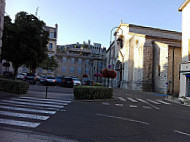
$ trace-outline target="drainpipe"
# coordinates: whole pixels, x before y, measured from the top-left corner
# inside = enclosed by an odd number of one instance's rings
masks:
[[[174,97],[174,60],[175,62],[174,58],[174,55],[175,51],[174,53],[175,47],[173,47],[173,51],[172,64],[172,93]]]

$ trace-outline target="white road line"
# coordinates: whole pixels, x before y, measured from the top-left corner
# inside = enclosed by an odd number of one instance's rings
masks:
[[[174,130],[174,132],[184,135],[189,136],[190,138],[190,134],[180,131],[176,130]]]
[[[35,128],[41,124],[39,123],[27,122],[23,121],[19,121],[8,119],[0,119],[0,123],[3,124],[13,125],[18,126],[26,127]]]
[[[137,106],[135,105],[129,105],[129,107],[133,108],[137,108]]]
[[[16,107],[10,106],[4,106],[0,104],[0,108],[2,109],[15,110],[22,111],[31,112],[40,113],[51,114],[55,114],[56,112],[57,111],[52,111],[42,110],[27,108]]]
[[[20,98],[29,99],[38,100],[42,100],[51,101],[63,103],[71,103],[71,101],[64,100],[52,99],[43,98],[33,97],[18,97]]]
[[[155,106],[144,100],[138,98],[136,99],[154,108],[158,110],[159,110],[159,108]]]
[[[18,101],[27,102],[34,102],[39,103],[50,104],[63,105],[67,105],[67,103],[66,103],[52,102],[44,100],[34,100],[19,98],[11,98],[10,100]]]
[[[120,106],[121,107],[125,105],[121,104],[115,104],[116,106]]]
[[[161,104],[157,102],[149,99],[145,99],[148,101],[154,104]]]
[[[8,103],[0,102],[1,105],[11,106],[16,107],[25,107],[23,108],[29,107],[24,104],[18,104]],[[48,110],[53,111],[60,111],[60,109],[56,108],[49,108],[47,107],[43,108],[45,107],[35,106],[30,106],[35,109],[47,110],[50,111]]]
[[[161,100],[156,100],[159,102],[167,105],[171,105],[172,104]]]
[[[103,105],[110,105],[110,103],[106,102],[102,102]]]
[[[132,102],[136,103],[139,102],[129,97],[127,99]]]
[[[59,108],[63,108],[63,106],[57,105],[41,104],[37,103],[21,102],[14,101],[8,100],[1,100],[0,102],[12,103],[17,104],[22,104],[26,105],[37,106],[50,107]]]
[[[38,115],[28,114],[22,113],[18,113],[6,111],[0,111],[0,115],[10,116],[24,118],[36,119],[41,120],[46,120],[50,117],[48,116]]]
[[[101,114],[97,113],[98,116],[101,116],[111,118],[123,120],[132,122],[141,123],[139,124],[149,125],[149,123],[137,120],[135,120],[127,118],[120,117],[107,115],[105,114]]]
[[[118,99],[122,101],[126,101],[127,100],[122,97],[118,97]]]
[[[149,106],[141,106],[146,109],[151,109],[151,107]]]

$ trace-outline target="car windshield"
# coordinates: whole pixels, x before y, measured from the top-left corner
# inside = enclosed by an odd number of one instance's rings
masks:
[[[70,81],[72,81],[72,78],[65,78],[65,80]]]
[[[47,79],[55,79],[55,77],[49,76],[48,75]]]
[[[35,76],[35,74],[33,73],[27,73],[27,76]]]

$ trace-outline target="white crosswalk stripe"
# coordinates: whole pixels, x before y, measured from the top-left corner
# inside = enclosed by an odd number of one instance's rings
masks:
[[[160,103],[149,99],[145,99],[148,101],[154,104],[160,104]]]
[[[129,97],[127,99],[132,102],[135,103],[139,102]]]
[[[171,105],[172,104],[161,100],[156,100],[159,102],[167,105]]]
[[[56,111],[65,111],[63,109],[65,105],[69,105],[67,104],[72,102],[70,101],[59,100],[53,99],[49,99],[30,97],[22,97],[18,98],[13,98],[9,100],[1,100],[0,103],[0,124],[7,125],[18,126],[22,127],[35,128],[39,126],[42,122],[43,121],[47,120],[50,117],[56,113]]]
[[[155,106],[144,100],[139,98],[136,99],[154,108],[158,110],[159,110],[159,108]]]
[[[118,99],[122,101],[126,101],[127,100],[122,97],[118,97]]]

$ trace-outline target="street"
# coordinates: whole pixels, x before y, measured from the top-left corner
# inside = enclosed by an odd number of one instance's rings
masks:
[[[68,140],[68,141],[91,142],[177,142],[181,141],[186,142],[190,141],[190,108],[164,100],[165,96],[156,93],[132,91],[120,89],[114,89],[114,98],[110,100],[73,100],[73,88],[65,88],[52,86],[48,87],[48,98],[45,97],[45,86],[31,85],[30,88],[29,93],[21,96],[7,99],[1,99],[0,104],[0,119],[1,135],[4,141],[8,141],[10,138],[6,131],[11,132],[16,131],[20,134],[25,133],[30,134],[31,132],[40,135],[51,135],[51,138],[46,136],[45,140],[60,141]],[[59,139],[51,139],[53,138],[59,137]],[[23,135],[17,135],[21,137]]]

